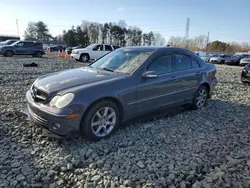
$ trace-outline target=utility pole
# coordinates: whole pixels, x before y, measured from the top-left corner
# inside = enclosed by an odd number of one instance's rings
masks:
[[[209,37],[209,33],[208,31],[207,41],[206,48],[206,53],[208,49]]]
[[[18,19],[16,19],[17,31],[19,39],[20,38],[19,27],[18,23]]]
[[[190,22],[190,18],[187,18],[186,25],[185,39],[186,44],[186,48],[188,48],[188,44],[189,32]]]

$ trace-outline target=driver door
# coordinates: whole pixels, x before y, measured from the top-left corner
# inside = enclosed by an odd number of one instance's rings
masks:
[[[93,48],[92,53],[90,56],[91,59],[97,59],[104,55],[105,53],[104,49],[104,45],[97,45]]]
[[[146,67],[146,71],[153,71],[158,76],[155,78],[149,78],[145,80],[139,80],[137,92],[137,100],[136,102],[138,114],[147,112],[176,102],[179,100],[175,95],[178,87],[180,83],[179,82],[174,71],[173,58],[172,54],[164,54],[159,57],[159,56],[155,59]]]

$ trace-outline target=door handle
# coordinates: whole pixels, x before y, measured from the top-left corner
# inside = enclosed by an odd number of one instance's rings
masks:
[[[177,80],[177,77],[169,77],[171,78],[168,80],[173,81]]]
[[[195,76],[199,76],[201,73],[202,72],[195,72]]]

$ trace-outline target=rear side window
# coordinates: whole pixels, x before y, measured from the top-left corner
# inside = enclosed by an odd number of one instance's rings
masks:
[[[163,74],[169,73],[173,71],[172,60],[172,56],[170,55],[166,55],[162,56],[152,61],[152,63],[148,66],[147,71],[155,71],[158,75]]]
[[[191,57],[192,61],[192,68],[199,68],[200,66],[198,62],[195,58]]]
[[[105,45],[105,51],[113,51],[112,47],[109,45]]]
[[[25,42],[24,45],[24,47],[33,47],[34,45],[34,43],[32,42]]]
[[[190,57],[186,55],[182,54],[175,54],[175,61],[176,71],[187,70],[192,68],[192,62]]]

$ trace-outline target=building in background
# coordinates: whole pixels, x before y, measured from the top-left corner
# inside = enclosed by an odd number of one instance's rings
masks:
[[[0,35],[0,42],[3,41],[10,40],[11,39],[20,40],[20,37],[16,36],[6,35]]]

